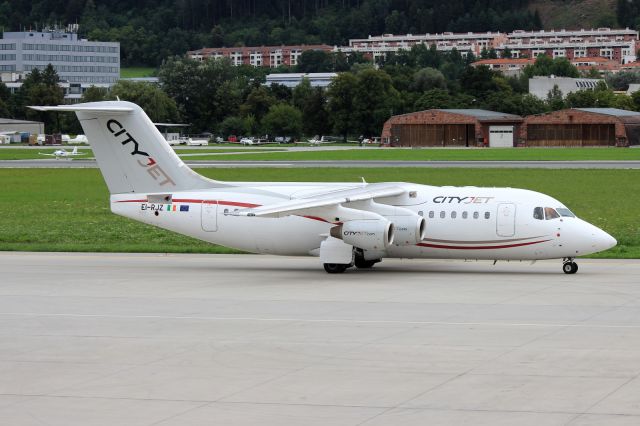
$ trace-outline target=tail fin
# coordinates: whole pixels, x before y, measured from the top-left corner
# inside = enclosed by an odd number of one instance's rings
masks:
[[[77,146],[75,147],[74,148],[72,152],[72,155],[77,155],[78,153],[78,147]]]
[[[106,101],[71,105],[36,107],[31,108],[44,111],[74,111],[78,118],[87,137],[107,185],[111,194],[128,193],[166,192],[209,188],[223,186],[223,183],[206,178],[192,171],[175,153],[142,109],[137,104],[121,101]]]

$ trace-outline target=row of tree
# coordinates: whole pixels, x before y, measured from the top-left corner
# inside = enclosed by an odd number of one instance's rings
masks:
[[[423,46],[415,46],[409,51],[389,56],[379,67],[356,61],[338,75],[326,89],[313,87],[307,79],[293,89],[280,85],[265,86],[266,70],[249,66],[233,66],[227,58],[201,62],[177,57],[167,61],[159,70],[160,85],[121,81],[110,90],[92,88],[83,95],[84,102],[118,98],[139,103],[155,122],[190,122],[192,133],[205,131],[225,135],[284,135],[298,137],[305,135],[375,136],[380,134],[383,123],[393,115],[434,108],[480,108],[525,116],[571,107],[611,107],[640,111],[640,93],[629,96],[614,93],[612,89],[625,91],[629,84],[640,82],[640,75],[636,73],[621,73],[608,77],[608,85],[602,84],[593,90],[586,90],[565,95],[555,88],[544,100],[528,94],[528,78],[538,75],[579,76],[578,70],[563,58],[538,57],[534,64],[525,68],[519,77],[506,77],[483,66],[469,66],[470,58],[464,58],[454,50],[447,53]],[[33,71],[19,91],[12,95],[0,83],[0,116],[45,120],[48,129],[73,132],[79,129],[72,116],[44,114],[27,109],[26,105],[62,103],[62,90],[55,84],[57,76],[51,66],[43,72]],[[321,57],[319,61],[307,61],[308,66],[325,61]]]

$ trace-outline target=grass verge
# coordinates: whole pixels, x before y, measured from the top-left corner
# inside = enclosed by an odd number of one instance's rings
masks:
[[[252,161],[308,161],[371,160],[384,161],[388,160],[401,161],[607,161],[640,160],[640,149],[610,148],[552,148],[482,149],[404,149],[383,148],[379,149],[365,149],[305,151],[242,155],[242,159]],[[201,160],[227,160],[236,161],[238,157],[230,156],[220,156],[210,157],[202,156]]]
[[[155,75],[156,69],[152,67],[130,67],[126,68],[120,68],[120,78],[136,78],[151,77]]]
[[[43,251],[144,252],[206,253],[236,253],[234,250],[206,243],[117,216],[110,212],[108,192],[98,169],[0,169],[0,181],[4,183],[0,200],[0,250]],[[200,173],[212,178],[234,181],[359,181],[362,176],[369,182],[390,181],[404,181],[435,185],[507,186],[525,188],[546,193],[562,201],[582,218],[604,229],[618,239],[619,246],[593,257],[612,258],[640,258],[640,232],[637,223],[640,199],[632,194],[640,194],[640,170],[552,170],[530,169],[428,169],[421,168],[381,169],[364,168],[342,169],[312,168],[308,169],[200,169]]]

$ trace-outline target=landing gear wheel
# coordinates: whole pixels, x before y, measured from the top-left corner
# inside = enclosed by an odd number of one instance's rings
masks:
[[[326,272],[332,274],[342,273],[346,271],[346,269],[350,266],[347,264],[340,264],[328,263],[324,263],[323,265]]]
[[[568,262],[565,262],[562,267],[565,274],[574,274],[578,271],[578,267],[577,263],[576,263],[572,261]]]
[[[380,259],[368,260],[363,259],[365,258],[359,257],[355,257],[355,261],[354,263],[357,268],[362,269],[369,269],[373,267],[376,263],[380,262]]]

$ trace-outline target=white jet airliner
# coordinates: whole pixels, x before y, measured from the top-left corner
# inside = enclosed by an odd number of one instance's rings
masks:
[[[60,149],[56,150],[52,153],[39,153],[40,155],[49,156],[53,156],[57,159],[62,158],[72,157],[85,155],[86,153],[82,152],[78,152],[78,147],[74,147],[73,151],[71,152],[67,151],[64,149]]]
[[[563,271],[569,274],[577,272],[575,257],[605,250],[616,245],[616,240],[604,231],[578,218],[564,204],[549,196],[524,189],[467,187],[443,187],[405,183],[330,183],[226,182],[208,179],[192,171],[175,153],[140,107],[122,100],[50,107],[33,107],[45,111],[75,111],[88,138],[111,195],[111,210],[116,214],[206,241],[250,252],[283,255],[318,256],[326,271],[332,273],[344,272],[348,267],[369,268],[384,258],[417,258],[515,260],[563,259]]]

